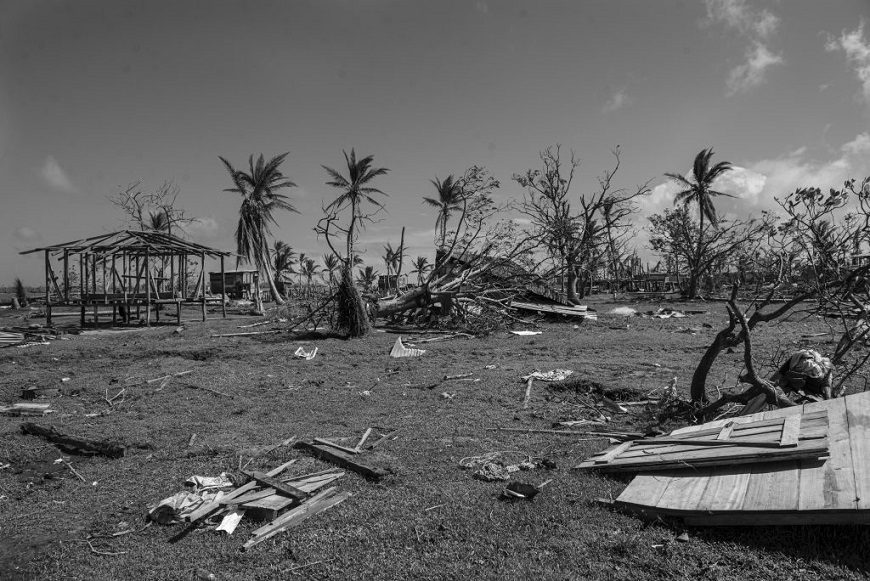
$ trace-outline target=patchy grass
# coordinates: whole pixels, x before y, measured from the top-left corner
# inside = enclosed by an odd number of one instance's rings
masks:
[[[36,421],[82,437],[119,440],[133,447],[122,460],[68,458],[85,482],[53,463],[57,450],[39,439],[18,433],[19,418],[0,418],[0,462],[12,464],[0,473],[0,579],[189,579],[201,567],[223,579],[270,579],[296,576],[323,579],[639,579],[772,579],[863,578],[868,571],[866,528],[827,527],[689,529],[689,542],[675,542],[682,529],[663,523],[647,523],[596,504],[595,497],[616,498],[627,481],[569,470],[583,458],[608,444],[561,436],[487,431],[487,427],[549,428],[553,421],[585,417],[577,398],[588,390],[622,400],[665,386],[676,375],[679,389],[686,389],[696,361],[725,318],[723,306],[713,303],[706,315],[663,320],[602,315],[598,322],[551,324],[537,337],[517,337],[501,331],[483,339],[457,339],[420,345],[428,350],[421,358],[394,360],[387,357],[396,335],[383,333],[348,341],[325,335],[210,338],[212,332],[234,332],[241,319],[190,325],[179,335],[170,327],[140,333],[83,335],[41,347],[0,350],[0,399],[16,400],[21,388],[33,385],[66,385],[80,389],[80,395],[52,399],[56,413]],[[378,485],[349,474],[340,485],[355,494],[349,500],[243,555],[239,549],[255,526],[245,521],[231,538],[202,530],[173,545],[166,542],[179,527],[152,526],[134,534],[94,541],[94,548],[117,555],[94,554],[84,538],[143,526],[146,506],[180,489],[187,476],[233,471],[257,449],[289,437],[344,437],[351,446],[368,426],[401,430],[397,438],[366,454],[369,462],[390,467],[396,474]],[[556,469],[522,472],[520,479],[535,484],[554,478],[533,502],[499,502],[503,484],[480,482],[458,464],[461,458],[508,450],[556,461]],[[762,328],[754,333],[760,364],[780,349],[806,345],[799,335],[826,330],[816,319]],[[573,390],[535,382],[530,407],[523,411],[524,373],[555,368],[573,368]],[[266,470],[290,458],[301,458],[292,469],[301,473],[328,467],[288,448],[251,462],[250,469]],[[741,366],[741,353],[722,354],[710,382],[731,386]],[[111,407],[105,401],[128,383],[190,369],[194,370],[160,390],[159,383],[132,385]],[[308,362],[291,355],[299,345],[318,345],[318,357]],[[447,381],[430,390],[445,374],[473,373],[481,381]],[[615,422],[622,429],[636,428],[641,418],[621,415]],[[187,385],[205,386],[232,396],[228,398]],[[593,305],[603,314],[615,305]],[[642,304],[638,311],[653,310],[660,305]]]

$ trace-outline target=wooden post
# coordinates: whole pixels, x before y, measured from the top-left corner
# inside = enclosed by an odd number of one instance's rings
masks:
[[[46,326],[50,328],[52,323],[51,318],[51,305],[50,282],[49,278],[50,276],[50,251],[46,249],[45,252],[45,279],[46,287],[45,292]]]
[[[80,293],[80,305],[81,311],[80,322],[80,326],[84,328],[85,322],[85,304],[84,300],[85,290],[85,278],[84,257],[84,253],[79,253],[80,270],[79,271]]]
[[[117,326],[117,294],[116,279],[117,275],[116,268],[116,254],[112,253],[112,265],[111,269],[112,275],[112,286],[111,284],[113,298],[112,299],[112,320],[113,326]]]
[[[201,262],[202,284],[201,291],[202,289],[202,322],[206,321],[207,316],[206,311],[206,281],[205,258],[205,254],[204,251],[201,255]]]
[[[226,291],[225,287],[226,283],[225,272],[225,258],[222,254],[220,258],[221,274],[221,284],[222,312],[222,316],[225,320],[226,316]]]
[[[151,305],[151,290],[150,277],[149,256],[149,252],[146,248],[144,261],[145,271],[146,302],[146,327],[150,327]]]
[[[68,262],[69,254],[69,249],[64,249],[63,268],[64,266],[64,302],[69,303],[69,266]]]

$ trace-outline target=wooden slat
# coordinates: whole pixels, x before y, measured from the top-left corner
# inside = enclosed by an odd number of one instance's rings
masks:
[[[661,473],[640,474],[633,479],[631,485],[624,490],[617,499],[617,503],[636,504],[642,505],[658,503],[671,481],[676,472],[659,472]]]
[[[716,439],[722,441],[729,440],[734,429],[735,422],[731,421],[726,424],[726,425],[722,427],[719,433],[716,437]]]
[[[756,464],[752,466],[749,482],[741,509],[754,511],[761,510],[797,510],[798,506],[799,482],[799,464],[796,460],[789,462],[780,462]],[[795,415],[799,417],[803,410],[801,406],[779,409],[772,412],[763,412],[763,419],[769,419],[775,417],[785,417]]]
[[[844,509],[857,509],[855,475],[852,466],[851,448],[846,410],[846,398],[837,398],[824,404],[827,408],[830,426],[829,433],[829,461],[801,461],[800,478],[799,509],[804,511],[843,508]],[[806,404],[805,409],[817,406],[821,404]]]
[[[607,451],[604,455],[600,457],[595,459],[596,464],[608,463],[627,450],[633,445],[634,442],[628,441],[622,443],[611,449]]]
[[[661,507],[677,510],[695,509],[708,484],[711,469],[702,469],[698,470],[683,470],[671,477],[671,482],[657,503]]]
[[[740,465],[717,470],[716,474],[708,479],[708,484],[698,502],[696,510],[705,511],[718,511],[739,509],[742,505],[749,484],[750,474],[746,466]]]
[[[870,509],[870,399],[853,397],[846,400],[846,407],[852,462],[856,486],[856,496],[859,511]]]
[[[801,426],[801,415],[794,415],[784,418],[781,436],[779,443],[780,447],[788,447],[797,446],[800,434]]]

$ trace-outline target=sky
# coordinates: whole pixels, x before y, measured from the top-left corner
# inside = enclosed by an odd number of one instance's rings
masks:
[[[721,201],[720,213],[747,217],[776,207],[775,198],[803,186],[838,187],[846,179],[870,176],[870,4],[865,0],[695,0],[522,1],[518,0],[282,0],[278,1],[168,0],[0,0],[0,286],[20,277],[28,284],[41,284],[42,262],[38,255],[18,255],[19,251],[123,228],[122,215],[107,199],[133,181],[153,190],[168,179],[180,186],[179,205],[201,220],[188,229],[192,240],[230,251],[240,200],[217,156],[243,166],[249,155],[290,153],[281,169],[299,186],[287,192],[300,214],[280,214],[273,235],[308,255],[320,257],[327,249],[313,231],[323,205],[335,197],[322,166],[343,167],[343,150],[352,148],[392,171],[377,183],[386,194],[386,213],[361,236],[366,262],[382,270],[382,244],[397,246],[404,225],[409,256],[433,254],[436,215],[421,199],[436,194],[430,180],[483,164],[501,183],[497,200],[520,199],[523,190],[510,176],[539,165],[538,151],[558,142],[581,159],[575,195],[592,190],[619,145],[623,162],[615,183],[628,188],[653,180],[636,223],[643,229],[648,214],[672,207],[674,188],[662,174],[689,171],[695,154],[707,146],[737,167],[718,186],[738,198]]]

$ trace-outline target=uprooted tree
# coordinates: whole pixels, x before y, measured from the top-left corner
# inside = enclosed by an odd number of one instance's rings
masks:
[[[336,328],[350,337],[362,337],[370,332],[370,323],[364,302],[353,280],[353,268],[356,263],[355,245],[359,232],[380,211],[384,209],[382,202],[375,196],[387,196],[372,184],[375,179],[388,173],[389,169],[373,167],[373,155],[358,159],[353,148],[350,153],[344,152],[347,176],[330,167],[322,166],[331,179],[325,183],[339,190],[339,196],[323,209],[324,214],[315,229],[319,236],[323,236],[333,254],[340,263],[340,277],[335,296],[337,304]],[[334,238],[341,235],[345,238],[343,252],[334,245]],[[342,214],[347,214],[347,222],[344,226],[340,224]]]
[[[791,401],[772,382],[760,378],[750,366],[752,346],[751,333],[757,325],[790,316],[824,316],[829,325],[831,335],[840,337],[830,358],[833,365],[842,367],[843,371],[830,391],[833,398],[845,393],[847,380],[859,373],[870,358],[870,351],[859,353],[870,337],[870,313],[867,308],[870,301],[870,262],[852,262],[850,254],[859,252],[862,243],[866,243],[870,221],[870,177],[857,185],[854,180],[847,181],[842,189],[832,189],[826,194],[816,188],[800,188],[778,202],[785,214],[785,220],[768,239],[761,257],[777,257],[777,279],[763,294],[751,296],[748,309],[740,310],[737,305],[738,287],[734,286],[727,304],[729,323],[716,336],[702,357],[692,378],[691,399],[703,407],[697,414],[702,420],[729,403],[745,403],[763,394],[765,403],[781,406],[791,405]],[[724,394],[711,404],[708,399],[706,380],[713,365],[720,352],[744,344],[746,372],[739,379],[751,387],[743,392]],[[785,296],[775,303],[777,293]]]
[[[541,169],[527,169],[523,174],[514,174],[513,179],[525,189],[523,200],[518,206],[518,211],[530,220],[532,236],[536,247],[545,251],[545,276],[565,276],[567,300],[577,304],[585,293],[587,279],[603,263],[615,268],[617,258],[618,239],[629,226],[628,219],[636,209],[633,202],[650,191],[647,183],[630,190],[615,187],[614,180],[620,168],[620,153],[617,147],[613,152],[614,164],[599,177],[597,190],[576,195],[571,192],[576,172],[580,162],[572,151],[569,159],[563,159],[560,144],[546,149],[540,153]]]

